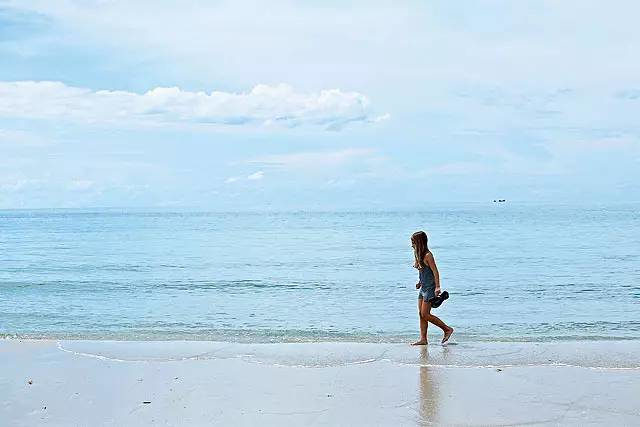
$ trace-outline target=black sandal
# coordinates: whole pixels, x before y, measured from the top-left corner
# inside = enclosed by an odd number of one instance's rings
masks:
[[[441,294],[435,297],[430,299],[432,309],[433,308],[438,308],[443,302],[449,298],[449,294],[447,291],[443,291]]]

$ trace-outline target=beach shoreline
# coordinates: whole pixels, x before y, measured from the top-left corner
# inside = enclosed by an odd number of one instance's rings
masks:
[[[0,408],[0,417],[11,426],[44,425],[350,425],[462,425],[531,424],[631,425],[640,423],[640,410],[634,397],[640,395],[640,341],[546,343],[465,343],[444,347],[437,345],[419,348],[403,344],[347,343],[257,344],[191,341],[73,341],[0,339],[0,388],[4,391]]]

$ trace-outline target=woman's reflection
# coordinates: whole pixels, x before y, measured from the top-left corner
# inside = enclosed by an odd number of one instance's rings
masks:
[[[419,380],[419,401],[418,399],[420,425],[426,425],[434,423],[437,417],[438,401],[438,388],[435,379],[436,373],[429,365],[429,357],[428,346],[421,347],[420,357]]]

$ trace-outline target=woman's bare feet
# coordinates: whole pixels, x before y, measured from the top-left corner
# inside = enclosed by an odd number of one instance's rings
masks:
[[[422,339],[410,345],[415,346],[422,345],[426,345],[428,344],[426,339]]]
[[[454,329],[452,328],[450,328],[444,332],[444,335],[441,343],[444,344],[447,342],[454,331]]]

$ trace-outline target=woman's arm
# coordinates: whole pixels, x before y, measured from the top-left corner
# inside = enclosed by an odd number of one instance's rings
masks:
[[[434,258],[432,253],[430,252],[426,255],[425,256],[425,260],[428,265],[431,269],[433,273],[435,282],[435,290],[436,296],[440,294],[440,278],[438,269]]]

